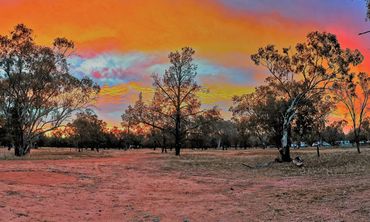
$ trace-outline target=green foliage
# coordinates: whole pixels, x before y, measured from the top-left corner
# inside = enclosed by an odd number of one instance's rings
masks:
[[[123,124],[129,130],[132,125],[138,125],[143,124],[152,128],[152,133],[157,134],[159,133],[155,131],[163,131],[159,134],[165,135],[172,135],[176,151],[176,155],[180,155],[180,150],[184,145],[189,134],[201,125],[196,120],[198,116],[207,111],[201,109],[201,104],[198,94],[203,89],[196,83],[197,67],[193,62],[193,56],[195,52],[191,47],[185,47],[178,51],[169,53],[170,67],[161,75],[155,74],[152,76],[153,80],[154,94],[152,99],[149,104],[144,103],[141,93],[135,105],[127,108],[122,116]],[[210,113],[215,112],[211,110]]]
[[[5,118],[8,131],[12,137],[12,141],[15,146],[16,155],[23,155],[28,152],[33,142],[41,135],[46,132],[54,129],[61,125],[65,120],[69,118],[74,111],[85,107],[93,100],[99,91],[99,87],[91,80],[87,78],[78,79],[69,74],[67,59],[68,54],[74,46],[74,43],[64,38],[56,38],[52,47],[39,45],[36,44],[33,38],[33,30],[22,24],[18,24],[8,37],[0,34],[0,115]]]
[[[75,120],[71,123],[67,125],[73,130],[73,134],[71,135],[71,139],[75,142],[76,146],[80,148],[92,148],[92,149],[101,147],[105,147],[107,140],[106,135],[107,137],[106,130],[106,123],[103,121],[98,119],[97,115],[88,109],[87,111],[78,113]]]
[[[363,60],[362,54],[357,50],[342,49],[334,34],[322,32],[312,32],[307,35],[306,42],[296,44],[295,49],[287,48],[283,48],[282,53],[271,44],[259,49],[257,53],[251,55],[252,61],[257,65],[265,67],[269,72],[270,76],[266,78],[267,85],[273,90],[277,98],[285,102],[285,107],[283,113],[282,133],[280,153],[283,161],[291,161],[289,150],[290,131],[300,109],[304,106],[306,102],[318,96],[326,94],[328,87],[337,81],[348,80],[352,78],[351,68],[360,64]]]

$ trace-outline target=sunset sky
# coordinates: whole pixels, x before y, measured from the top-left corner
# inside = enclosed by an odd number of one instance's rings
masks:
[[[267,72],[251,63],[250,54],[256,52],[258,48],[270,43],[283,47],[287,47],[305,39],[305,35],[311,31],[324,31],[336,34],[343,47],[358,49],[364,54],[366,59],[361,68],[369,71],[370,47],[370,34],[358,37],[358,33],[370,29],[370,22],[365,21],[366,9],[364,0],[217,0],[212,1],[204,0],[103,0],[52,0],[0,0],[0,13],[1,17],[0,34],[7,34],[17,23],[23,23],[35,30],[35,38],[38,43],[50,45],[55,37],[65,37],[74,41],[77,48],[69,59],[72,74],[78,77],[88,76],[94,79],[102,88],[95,108],[98,115],[111,125],[119,125],[121,114],[127,106],[135,101],[140,90],[147,99],[151,93],[151,73],[163,73],[168,65],[167,53],[191,45],[196,51],[195,62],[198,66],[198,81],[211,92],[200,96],[205,107],[218,106],[223,109],[226,117],[231,116],[227,111],[231,103],[231,96],[252,92],[255,85],[262,84]]]

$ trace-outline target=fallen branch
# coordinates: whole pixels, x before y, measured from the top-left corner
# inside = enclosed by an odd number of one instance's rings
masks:
[[[255,168],[251,166],[246,164],[242,163],[242,165],[252,169]]]
[[[270,167],[273,163],[278,162],[283,162],[278,160],[280,159],[278,159],[278,158],[273,161],[272,161],[265,163],[257,163],[254,167],[244,163],[242,163],[242,165],[247,167],[251,169],[257,169],[261,168]],[[297,156],[297,157],[293,159],[292,163],[296,166],[298,167],[302,167],[303,166],[303,162],[304,162],[300,156]]]

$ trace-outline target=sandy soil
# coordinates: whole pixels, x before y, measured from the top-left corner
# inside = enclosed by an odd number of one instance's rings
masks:
[[[294,168],[287,173],[283,170],[288,166],[273,165],[271,169],[250,169],[234,162],[252,162],[258,157],[265,156],[270,159],[271,151],[186,151],[180,159],[172,154],[162,154],[148,150],[107,151],[82,158],[74,158],[75,151],[64,150],[69,159],[52,160],[46,159],[0,160],[0,221],[370,221],[370,170],[362,169],[359,173],[346,171],[345,173],[312,173]],[[370,150],[365,150],[362,155],[369,157]],[[370,161],[366,158],[362,161]]]

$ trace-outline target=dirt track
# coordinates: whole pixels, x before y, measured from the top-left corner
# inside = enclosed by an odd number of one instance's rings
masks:
[[[92,158],[60,160],[0,160],[0,221],[199,221],[343,221],[368,221],[370,217],[370,174],[336,175],[277,176],[266,171],[249,170],[242,168],[224,168],[220,170],[212,165],[206,170],[192,166],[185,168],[190,160],[185,157],[178,158],[170,154],[163,155],[146,150],[147,151],[105,151],[109,154],[104,158]],[[256,154],[248,151],[229,151],[212,153],[187,151],[197,157],[213,156],[223,164],[228,164],[229,159],[222,157],[235,155],[253,159]]]

